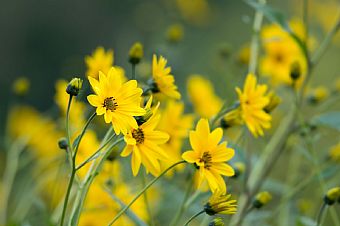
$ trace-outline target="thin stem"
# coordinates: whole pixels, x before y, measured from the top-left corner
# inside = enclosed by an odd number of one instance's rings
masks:
[[[184,226],[188,226],[191,221],[206,211],[202,210],[201,211],[197,213],[191,217],[189,219],[184,225]]]
[[[256,11],[253,26],[253,33],[251,41],[251,43],[250,58],[248,72],[254,74],[256,74],[256,70],[257,62],[259,51],[259,34],[261,27],[263,19],[263,15],[262,11],[258,11],[260,10]],[[258,2],[262,5],[264,5],[266,4],[266,0],[259,0]]]
[[[339,29],[340,27],[340,14],[339,12],[338,18],[336,22],[324,39],[321,44],[319,48],[317,49],[315,53],[312,57],[311,62],[313,66],[317,63],[318,63],[321,58],[324,54],[329,46],[332,40],[332,39]]]
[[[132,66],[132,78],[133,80],[136,79],[135,68],[136,67],[135,64],[131,64]]]
[[[305,27],[305,44],[308,48],[308,40],[309,34],[309,30],[308,15],[309,17],[308,8],[308,0],[303,0],[303,23]]]
[[[98,157],[98,153],[108,144],[110,143],[115,136],[115,134],[113,134],[110,138],[106,140],[104,144],[98,148],[98,150],[93,153],[88,159],[84,160],[81,164],[76,167],[76,171],[77,171],[83,167],[85,165],[93,160],[94,160]]]
[[[96,112],[94,112],[89,118],[86,123],[79,137],[78,138],[78,143],[77,141],[75,149],[74,151],[73,158],[74,160],[77,154],[80,143],[89,125],[96,115]]]
[[[130,203],[125,206],[114,218],[108,225],[111,226],[120,216],[124,214],[135,201],[150,187],[160,178],[164,175],[171,169],[180,164],[185,163],[187,162],[185,161],[181,161],[172,165],[162,172],[159,176],[155,178],[150,182],[134,197]]]
[[[61,219],[60,224],[60,226],[63,226],[64,221],[67,207],[67,205],[70,193],[74,178],[75,174],[73,157],[72,156],[73,151],[71,150],[73,149],[70,137],[69,124],[69,114],[71,106],[73,95],[70,95],[69,98],[66,114],[66,133],[68,145],[68,154],[71,162],[71,168],[72,170],[70,179],[68,185],[67,190],[64,201]]]
[[[324,201],[319,211],[317,217],[317,221],[315,222],[317,222],[316,226],[320,226],[321,225],[321,221],[324,211],[326,207],[326,203]]]
[[[189,197],[189,195],[192,189],[194,183],[192,181],[188,184],[185,195],[180,207],[177,212],[175,216],[169,225],[174,226],[178,225],[178,221],[179,221],[182,215],[185,211],[187,207],[185,204]],[[191,176],[191,172],[189,175],[192,179],[193,181],[194,177]]]
[[[144,195],[144,201],[147,211],[147,212],[149,216],[149,220],[150,226],[153,226],[154,224],[153,216],[151,210],[149,203],[148,198],[147,192],[144,192],[143,197]],[[142,182],[142,187],[145,187],[146,185],[146,174],[145,170],[142,174],[141,178]]]
[[[235,110],[238,106],[239,108],[239,102],[235,102],[233,105],[228,108],[225,103],[224,105],[223,105],[221,109],[217,114],[211,121],[211,124],[209,124],[213,127],[216,122],[220,119],[226,114],[232,111],[233,110]]]

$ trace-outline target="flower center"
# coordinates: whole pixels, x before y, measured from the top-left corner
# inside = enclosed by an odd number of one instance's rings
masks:
[[[204,163],[204,168],[209,169],[211,167],[212,163],[212,157],[210,153],[208,152],[204,152],[202,156],[199,161],[201,162],[199,163]]]
[[[137,144],[142,144],[144,141],[144,134],[141,128],[136,129],[132,130],[132,136],[136,141]]]
[[[106,109],[106,110],[110,110],[112,111],[116,110],[117,106],[118,108],[118,103],[117,103],[115,98],[111,97],[109,97],[105,99],[104,102],[103,107],[107,108]]]

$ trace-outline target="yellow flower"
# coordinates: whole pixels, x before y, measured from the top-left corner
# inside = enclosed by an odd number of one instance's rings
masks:
[[[174,83],[174,76],[169,73],[171,73],[171,69],[170,67],[166,67],[167,61],[164,57],[160,56],[159,60],[157,60],[157,57],[154,53],[153,57],[152,68],[152,72],[153,78],[151,86],[152,86],[152,92],[155,93],[160,93],[168,97],[176,99],[180,99],[181,97],[180,93],[178,92],[177,87]]]
[[[208,202],[204,207],[205,212],[209,215],[222,214],[235,214],[237,210],[237,201],[231,199],[231,194],[227,194],[223,191],[217,190],[213,192]]]
[[[184,20],[194,25],[205,25],[209,22],[211,17],[211,13],[212,13],[209,5],[209,1],[205,0],[184,0],[186,1],[180,0],[176,0],[176,3],[179,11]]]
[[[169,100],[164,110],[161,111],[161,118],[159,124],[157,128],[161,131],[167,132],[170,136],[170,139],[166,143],[161,146],[170,157],[166,161],[162,161],[161,164],[162,168],[167,168],[171,165],[181,160],[181,150],[183,139],[188,136],[188,132],[192,127],[193,120],[193,116],[188,114],[184,114],[184,102],[177,102],[173,100]],[[176,171],[184,168],[183,164],[176,166]],[[170,171],[168,175],[172,175],[173,171]]]
[[[238,93],[241,111],[241,115],[243,120],[252,134],[256,137],[259,135],[263,136],[264,134],[263,129],[269,129],[271,126],[271,116],[263,110],[269,103],[269,97],[265,96],[267,89],[267,85],[258,85],[256,77],[252,74],[248,74],[244,86],[243,93],[237,86],[236,91]]]
[[[193,75],[189,77],[187,89],[188,91],[188,95],[190,100],[193,105],[195,112],[196,112],[202,117],[206,118],[210,118],[219,112],[222,106],[222,100],[215,94],[213,86],[211,82],[203,77],[199,75]]]
[[[238,57],[237,59],[240,64],[247,65],[249,64],[250,56],[250,49],[249,44],[246,44],[242,46],[238,53]]]
[[[160,119],[160,115],[156,113],[158,107],[157,105],[151,117],[147,121],[140,125],[136,128],[134,128],[125,135],[124,139],[127,144],[121,154],[121,156],[125,157],[132,154],[131,162],[131,166],[134,177],[138,174],[141,163],[145,166],[147,172],[149,172],[155,176],[157,176],[160,172],[160,165],[159,160],[165,160],[169,157],[160,146],[168,141],[169,137],[167,133],[155,130],[156,127]],[[145,108],[150,108],[151,106],[152,98],[150,98]]]
[[[89,95],[87,98],[91,105],[97,108],[96,111],[97,115],[103,115],[106,123],[112,123],[114,130],[117,135],[121,132],[125,135],[130,128],[138,128],[137,123],[133,116],[139,116],[144,114],[145,110],[140,107],[141,97],[143,91],[139,88],[137,88],[137,81],[133,80],[123,83],[116,69],[112,67],[106,76],[103,72],[99,72],[99,81],[89,76],[88,78],[93,90],[96,94]]]
[[[324,198],[325,203],[329,205],[333,205],[337,200],[340,200],[340,187],[336,187],[329,189],[326,194]]]
[[[340,78],[338,78],[335,83],[335,90],[336,92],[340,92]]]
[[[135,42],[137,43],[134,43],[130,49],[129,54],[129,62],[132,64],[138,64],[143,56],[144,55],[143,46],[140,42]]]
[[[297,86],[301,85],[306,73],[307,69],[307,63],[305,58],[300,48],[294,39],[285,31],[277,24],[272,24],[264,27],[261,33],[262,44],[264,48],[265,53],[260,62],[260,74],[264,76],[268,76],[270,80],[273,85],[277,85],[282,84],[291,85],[293,81],[290,76],[291,65],[295,62],[299,64],[301,68],[301,77],[294,82]],[[294,21],[294,20],[290,22],[291,29],[301,38],[299,39],[305,40],[304,33],[305,33],[305,29],[303,25],[300,21]]]
[[[19,96],[24,95],[29,91],[30,85],[30,81],[25,77],[21,77],[17,79],[16,79],[13,84],[12,87],[13,92]]]
[[[234,150],[227,147],[227,142],[225,141],[219,144],[220,140],[222,139],[223,133],[222,129],[218,128],[210,132],[209,124],[207,119],[200,119],[196,126],[196,130],[189,133],[190,143],[193,150],[187,151],[183,153],[182,158],[186,161],[190,163],[194,163],[199,170],[200,176],[198,184],[199,186],[201,184],[204,178],[208,181],[209,186],[212,191],[219,190],[226,191],[226,185],[223,179],[222,175],[229,176],[229,177],[234,175],[234,169],[229,165],[224,162],[229,161],[234,155]]]
[[[112,50],[108,50],[106,53],[104,47],[97,47],[93,53],[92,56],[86,56],[85,58],[85,62],[87,67],[87,71],[86,73],[87,77],[90,76],[96,78],[98,78],[99,74],[99,71],[101,71],[105,74],[107,74],[110,69],[113,65],[114,59]]]
[[[329,151],[329,155],[331,159],[331,160],[336,161],[340,161],[340,141],[339,143],[332,147],[331,148]]]

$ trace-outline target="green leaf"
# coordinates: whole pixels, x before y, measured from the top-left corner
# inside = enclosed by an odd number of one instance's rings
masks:
[[[330,112],[320,115],[313,119],[313,121],[320,125],[326,126],[337,130],[340,131],[340,112]]]
[[[315,226],[316,224],[316,222],[312,219],[308,217],[304,216],[301,216],[298,221],[298,225],[301,226],[299,225],[304,226]]]

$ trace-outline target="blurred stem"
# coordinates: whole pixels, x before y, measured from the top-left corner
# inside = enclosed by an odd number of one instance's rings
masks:
[[[185,205],[189,197],[191,190],[192,192],[194,176],[191,176],[191,173],[189,173],[189,176],[192,178],[188,185],[183,199],[180,207],[176,213],[175,217],[173,219],[170,224],[170,226],[174,226],[178,225],[178,221],[182,218],[181,217],[187,208],[187,206]]]
[[[131,66],[132,64],[132,80],[136,79],[136,75],[135,68],[136,70],[136,65],[132,63]]]
[[[113,147],[123,140],[123,137],[120,137],[120,138],[116,140],[105,150],[104,155],[100,160],[99,158],[98,164],[95,160],[92,164],[85,178],[78,191],[74,206],[71,215],[71,220],[70,225],[78,225],[78,223],[82,209],[83,209],[84,202],[90,187],[90,186],[102,167],[102,166],[111,152]],[[108,140],[103,140],[102,144],[103,143],[104,143]],[[108,136],[107,138],[106,134],[104,139],[108,139]],[[108,130],[107,134],[111,132]]]
[[[154,224],[153,216],[151,211],[150,204],[148,198],[147,192],[144,192],[143,197],[144,195],[144,200],[148,215],[149,215],[149,222],[150,226],[153,226]],[[141,177],[142,187],[144,188],[146,185],[146,173],[144,170]]]
[[[321,221],[324,211],[326,208],[326,204],[324,201],[318,213],[316,222],[317,222],[316,226],[321,226]]]
[[[257,62],[258,57],[259,53],[259,43],[260,45],[259,34],[260,32],[263,19],[263,15],[262,11],[259,11],[259,10],[255,12],[255,14],[253,26],[253,32],[251,41],[250,58],[249,64],[248,73],[256,74],[256,76],[258,76],[256,72]],[[258,0],[259,4],[264,5],[266,4],[266,0]]]
[[[235,102],[233,105],[228,108],[225,102],[223,106],[222,106],[220,110],[215,117],[213,117],[210,123],[211,127],[214,128],[215,128],[214,126],[218,120],[220,120],[223,116],[229,112],[230,112],[238,107],[239,107],[239,102]]]
[[[336,22],[331,29],[324,39],[321,43],[320,47],[316,50],[314,55],[312,56],[311,61],[312,66],[313,66],[318,63],[321,58],[324,54],[330,45],[332,40],[332,39],[338,31],[340,27],[340,12],[338,13],[338,17]],[[340,9],[338,10],[340,11]]]
[[[126,213],[127,216],[132,220],[139,226],[147,226],[133,211],[129,210],[127,210]],[[117,196],[115,196],[109,188],[103,188],[110,196],[113,200],[119,204],[122,209],[123,207],[124,209],[125,205]]]
[[[307,0],[303,0],[303,23],[305,27],[305,44],[308,50],[308,45],[309,29],[308,17],[309,15],[308,7],[308,3],[309,1]]]
[[[2,185],[3,185],[2,199],[1,207],[2,209],[0,217],[0,224],[2,225],[6,225],[7,221],[7,215],[9,200],[11,194],[12,188],[19,165],[19,158],[21,153],[24,149],[27,143],[26,138],[25,140],[19,139],[21,140],[16,140],[12,145],[12,146],[8,151],[6,161],[6,165],[4,170],[3,181]]]
[[[185,226],[189,225],[190,222],[200,215],[206,211],[202,210],[201,211],[195,214],[191,217],[189,219],[184,225]]]
[[[114,218],[108,225],[111,226],[120,216],[124,214],[133,203],[150,187],[160,178],[164,175],[171,169],[180,164],[185,163],[187,162],[185,161],[180,161],[176,163],[175,163],[162,172],[159,176],[155,178],[150,182],[134,197],[130,203],[125,206]]]

